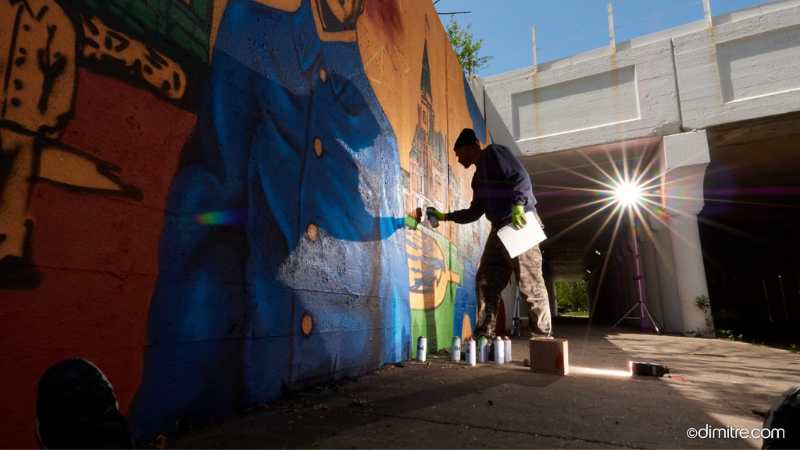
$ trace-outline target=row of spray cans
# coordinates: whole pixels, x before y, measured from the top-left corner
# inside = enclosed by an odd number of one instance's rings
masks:
[[[466,340],[463,347],[463,359],[469,366],[474,366],[478,363],[486,363],[493,362],[496,364],[503,364],[511,362],[513,360],[511,340],[508,337],[502,338],[498,336],[494,341],[490,341],[487,337],[481,336],[477,341],[471,338]],[[462,342],[460,337],[456,336],[453,339],[451,349],[451,359],[454,363],[462,361]],[[423,336],[419,336],[417,346],[417,360],[424,363],[427,359],[427,339]]]
[[[496,364],[503,364],[511,362],[513,359],[512,348],[512,341],[507,337],[502,338],[498,336],[492,341],[484,337],[479,338],[479,360],[486,363],[493,362]]]

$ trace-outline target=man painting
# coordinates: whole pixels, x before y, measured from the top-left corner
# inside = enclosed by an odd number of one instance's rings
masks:
[[[542,256],[538,244],[515,258],[511,258],[497,235],[499,229],[509,224],[519,229],[526,225],[525,212],[535,212],[536,203],[529,174],[508,148],[493,143],[482,150],[474,131],[467,128],[460,133],[454,145],[454,150],[460,164],[466,168],[475,165],[476,170],[472,180],[473,199],[469,208],[444,214],[436,209],[428,210],[430,214],[441,220],[447,220],[462,224],[474,222],[485,214],[492,226],[476,276],[478,311],[476,334],[493,338],[496,334],[497,311],[502,291],[508,283],[512,271],[518,281],[520,296],[529,303],[529,326],[531,337],[551,335],[551,319],[548,296],[542,272]]]

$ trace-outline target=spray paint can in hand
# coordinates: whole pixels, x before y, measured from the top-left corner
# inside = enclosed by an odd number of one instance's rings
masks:
[[[488,362],[488,341],[485,336],[481,336],[478,341],[477,358],[479,363],[484,363]]]
[[[454,336],[452,341],[451,352],[451,360],[454,362],[459,362],[461,359],[461,338],[458,336]]]
[[[431,207],[427,207],[426,210],[426,216],[428,220],[433,228],[437,228],[439,224],[438,218],[431,212],[436,208]]]
[[[505,337],[504,340],[504,362],[509,363],[513,361],[512,352],[512,342],[509,337]]]
[[[418,337],[417,352],[417,360],[420,362],[425,362],[427,355],[427,339],[423,336]]]
[[[471,366],[476,366],[476,340],[469,338],[466,343],[466,359],[467,363]]]
[[[501,337],[497,336],[494,342],[494,358],[495,364],[504,364],[504,352],[505,346],[504,342]]]

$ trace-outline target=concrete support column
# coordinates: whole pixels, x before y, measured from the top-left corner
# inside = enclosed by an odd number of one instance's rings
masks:
[[[696,332],[703,335],[709,334],[712,330],[711,323],[706,323],[707,311],[698,306],[697,299],[701,296],[708,297],[708,292],[705,269],[700,248],[700,241],[698,224],[696,219],[679,219],[670,221],[670,230],[673,248],[673,256],[675,264],[678,293],[680,302],[684,333]]]
[[[659,299],[658,300],[660,316],[656,316],[665,331],[675,333],[683,331],[683,322],[678,293],[676,288],[677,284],[675,273],[675,268],[671,238],[667,225],[652,217],[650,221],[653,234],[653,249],[655,253],[655,261],[657,274]]]
[[[667,136],[663,140],[663,161],[664,175],[662,189],[663,216],[669,235],[669,245],[674,271],[674,289],[677,294],[677,304],[663,304],[665,315],[680,319],[675,332],[709,334],[714,330],[710,318],[710,307],[705,309],[698,306],[697,298],[701,296],[709,297],[697,218],[704,205],[704,196],[703,185],[706,167],[710,160],[706,130],[702,130]]]

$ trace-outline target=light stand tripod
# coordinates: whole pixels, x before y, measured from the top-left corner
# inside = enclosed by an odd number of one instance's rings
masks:
[[[638,240],[637,219],[632,216],[632,213],[629,209],[631,228],[631,233],[634,255],[634,270],[635,274],[634,278],[637,287],[638,301],[614,324],[612,328],[616,328],[623,320],[630,319],[639,319],[642,330],[647,330],[648,321],[656,333],[660,334],[660,328],[650,313],[645,301],[642,268],[640,250]],[[632,315],[636,309],[639,309],[639,315]]]

